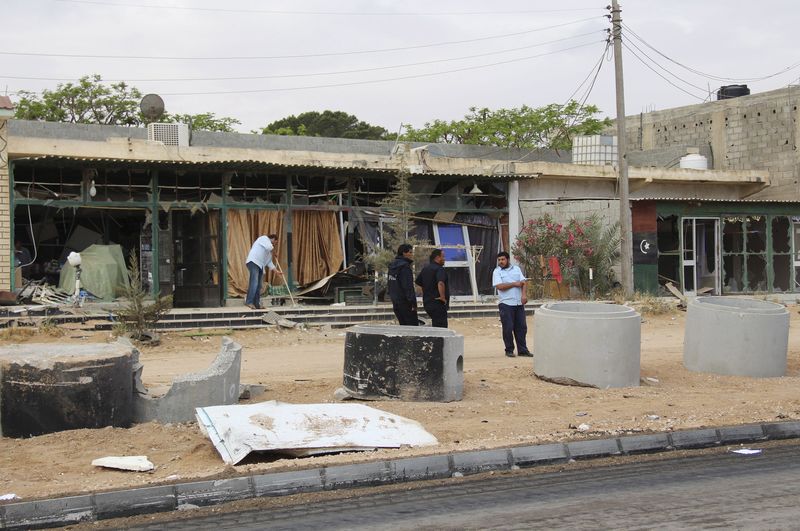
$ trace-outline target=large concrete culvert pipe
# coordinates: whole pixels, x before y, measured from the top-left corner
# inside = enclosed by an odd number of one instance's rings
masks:
[[[557,302],[545,304],[535,312],[534,345],[534,371],[537,376],[553,381],[568,380],[601,388],[638,386],[640,380],[641,316],[631,307],[613,304],[586,302]]]
[[[757,299],[708,296],[691,300],[688,306],[684,342],[684,366],[691,371],[728,375],[756,377],[778,377],[786,374],[789,324],[789,311],[782,305]]]

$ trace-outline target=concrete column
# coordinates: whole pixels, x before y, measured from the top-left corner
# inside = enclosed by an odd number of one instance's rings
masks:
[[[13,106],[9,98],[0,96],[0,290],[10,290],[13,271],[12,251],[13,245],[12,222],[12,213],[10,207],[10,188],[8,154],[8,131],[7,120],[13,116]]]
[[[508,200],[509,222],[509,251],[513,246],[521,228],[520,223],[519,186],[519,181],[511,181],[508,185]]]
[[[719,170],[727,169],[726,160],[727,147],[726,143],[725,110],[718,110],[711,114],[712,125],[711,132],[711,145],[713,157],[712,164],[710,169]]]

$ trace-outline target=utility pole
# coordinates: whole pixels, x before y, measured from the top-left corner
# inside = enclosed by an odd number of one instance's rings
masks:
[[[625,116],[623,70],[621,53],[622,41],[621,11],[617,0],[612,0],[611,11],[615,69],[617,138],[618,146],[618,180],[620,207],[621,253],[620,251],[621,265],[622,286],[626,297],[630,297],[633,293],[632,246],[632,227],[629,194],[628,170],[626,155]]]

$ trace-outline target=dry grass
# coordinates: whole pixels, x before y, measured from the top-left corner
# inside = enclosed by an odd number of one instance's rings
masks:
[[[20,327],[10,327],[0,331],[0,340],[17,341],[29,339],[36,335],[36,328]]]
[[[39,324],[38,331],[43,334],[52,337],[62,337],[66,332],[61,328],[58,325],[54,320],[47,318],[49,319],[45,319]]]
[[[626,304],[634,308],[643,316],[663,315],[672,313],[676,311],[676,305],[677,301],[671,299],[667,299],[639,292],[635,292],[630,300],[625,297],[621,289],[618,289],[611,292],[610,297],[613,302],[621,305]]]

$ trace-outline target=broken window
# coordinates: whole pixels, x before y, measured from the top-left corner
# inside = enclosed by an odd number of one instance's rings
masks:
[[[772,287],[774,292],[786,292],[791,291],[792,284],[791,279],[792,268],[790,228],[791,224],[789,218],[785,216],[777,216],[772,219],[771,225],[772,233],[772,243],[773,257],[772,262],[773,272],[773,280]]]
[[[723,266],[724,270],[723,287],[723,293],[729,293],[741,292],[746,289],[744,283],[744,223],[745,221],[743,217],[725,217],[723,220]]]
[[[679,219],[677,215],[659,216],[657,220],[658,273],[658,280],[660,285],[664,285],[668,282],[680,287],[680,241],[678,225]]]

